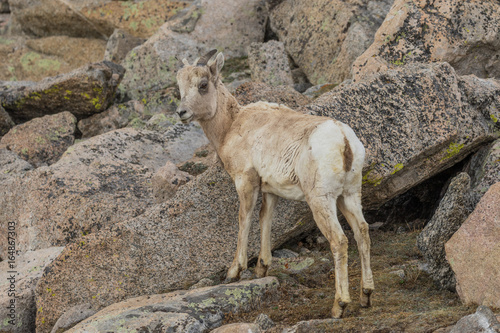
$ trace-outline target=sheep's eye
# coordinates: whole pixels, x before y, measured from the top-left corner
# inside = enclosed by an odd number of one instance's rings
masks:
[[[208,86],[208,82],[201,82],[199,86],[199,89],[202,90],[206,90]]]

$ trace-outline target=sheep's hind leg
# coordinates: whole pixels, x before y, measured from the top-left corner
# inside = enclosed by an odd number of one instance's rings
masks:
[[[271,229],[273,213],[274,209],[276,206],[278,199],[276,195],[269,193],[262,193],[262,205],[260,213],[261,244],[261,247],[259,256],[255,271],[256,276],[260,278],[267,276],[267,272],[272,260],[271,247]]]
[[[341,318],[347,305],[351,302],[349,294],[348,282],[347,259],[348,240],[344,233],[338,220],[336,208],[336,200],[332,194],[310,194],[307,201],[313,213],[314,219],[320,230],[329,242],[333,255],[335,263],[335,298],[332,313],[332,318]]]
[[[237,247],[236,254],[231,266],[228,271],[225,283],[232,282],[240,279],[240,271],[247,269],[247,255],[248,237],[251,224],[251,217],[258,195],[259,187],[253,184],[251,180],[243,177],[235,178],[235,184],[238,194],[240,202],[239,215],[239,227]]]
[[[360,256],[362,272],[360,294],[360,303],[362,307],[367,307],[371,306],[371,302],[370,298],[374,288],[374,284],[370,262],[370,247],[369,228],[364,218],[362,211],[360,195],[359,193],[345,196],[340,196],[337,202],[339,208],[347,220],[353,231],[357,243]]]

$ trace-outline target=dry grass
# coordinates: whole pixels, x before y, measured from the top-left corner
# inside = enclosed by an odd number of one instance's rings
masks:
[[[439,290],[434,284],[427,274],[418,269],[418,262],[420,255],[415,245],[418,232],[399,234],[388,232],[372,232],[372,265],[376,286],[376,290],[372,296],[373,306],[367,309],[361,308],[357,302],[359,293],[360,273],[359,257],[352,235],[347,234],[350,239],[349,256],[349,278],[352,302],[349,306],[344,318],[326,329],[325,332],[352,332],[432,332],[436,329],[454,324],[460,318],[475,311],[474,307],[463,306],[455,293]],[[315,319],[325,319],[330,317],[330,310],[333,303],[334,287],[333,261],[325,243],[320,247],[316,246],[308,256],[315,258],[315,265],[297,274],[286,274],[275,267],[269,274],[278,277],[281,283],[279,300],[268,304],[251,313],[229,316],[225,323],[240,322],[252,322],[260,312],[266,314],[278,325],[271,332],[281,332],[283,327],[290,326],[300,321]],[[405,273],[404,279],[392,272],[403,269]]]

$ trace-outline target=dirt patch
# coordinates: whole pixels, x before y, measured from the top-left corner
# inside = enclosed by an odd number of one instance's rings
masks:
[[[348,307],[345,318],[324,329],[326,332],[430,332],[454,324],[462,317],[475,311],[475,307],[469,307],[462,305],[456,293],[439,290],[428,275],[418,268],[422,261],[415,244],[418,231],[400,234],[378,231],[371,232],[372,246],[372,268],[374,275],[376,289],[372,297],[372,307],[367,309],[361,308],[358,302],[359,286],[361,274],[359,256],[352,233],[348,230],[349,245],[349,278],[352,302]],[[261,312],[266,314],[278,325],[268,332],[281,332],[283,328],[291,326],[302,320],[323,319],[330,318],[330,313],[334,298],[334,283],[333,258],[326,243],[320,244],[303,242],[288,247],[302,253],[299,258],[314,258],[314,264],[299,272],[292,273],[281,265],[272,267],[270,275],[277,276],[280,281],[280,300],[268,304],[255,311],[244,314],[227,316],[224,323],[245,322],[252,322]]]

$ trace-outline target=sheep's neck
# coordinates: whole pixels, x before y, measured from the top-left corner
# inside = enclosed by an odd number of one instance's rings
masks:
[[[220,157],[220,149],[224,143],[225,137],[229,130],[233,122],[236,115],[239,111],[239,106],[236,100],[227,89],[222,82],[219,81],[217,88],[217,109],[213,118],[205,121],[199,121],[208,139],[214,146]]]

